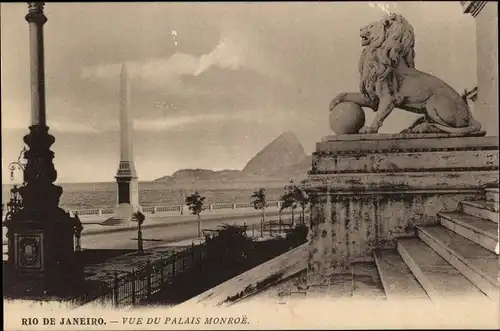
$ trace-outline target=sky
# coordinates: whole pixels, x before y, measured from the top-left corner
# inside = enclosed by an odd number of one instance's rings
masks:
[[[212,2],[198,3],[130,3],[49,3],[44,7],[48,22],[44,25],[46,98],[48,125],[56,140],[52,147],[59,182],[92,182],[113,181],[119,161],[119,75],[121,63],[126,63],[130,71],[131,98],[134,126],[134,143],[135,163],[140,180],[152,180],[183,168],[240,169],[259,151],[283,132],[294,131],[308,153],[312,153],[317,141],[332,133],[328,123],[328,103],[338,92],[357,91],[359,79],[357,64],[361,50],[358,29],[390,11],[404,15],[414,28],[416,37],[416,67],[442,78],[459,92],[476,85],[476,55],[474,18],[463,13],[459,2],[397,2],[223,3]],[[24,18],[28,10],[25,3],[1,3],[1,72],[2,182],[10,183],[9,163],[17,159],[30,123],[29,50],[28,25]],[[386,133],[399,132],[415,119],[414,115],[402,112],[392,112],[379,132]],[[367,122],[373,118],[373,112],[367,111]],[[23,176],[17,172],[15,182]]]

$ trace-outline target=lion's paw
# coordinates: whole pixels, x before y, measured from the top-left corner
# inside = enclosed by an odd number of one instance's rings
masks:
[[[413,133],[419,134],[430,133],[437,133],[444,132],[431,123],[425,122],[424,122],[417,125],[412,128],[410,128],[410,132]]]
[[[329,109],[331,111],[332,111],[334,107],[341,103],[345,101],[345,98],[347,93],[340,93],[330,102]]]
[[[377,133],[378,130],[377,129],[370,126],[366,126],[364,127],[359,130],[359,134],[372,134]]]

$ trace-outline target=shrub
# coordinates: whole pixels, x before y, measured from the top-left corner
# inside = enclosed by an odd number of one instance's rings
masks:
[[[223,224],[216,230],[205,234],[205,241],[207,249],[207,253],[224,261],[238,262],[246,259],[252,247],[253,239],[247,236],[246,233],[247,227],[245,226]]]
[[[293,247],[295,247],[307,242],[307,237],[309,229],[307,225],[300,224],[296,226],[292,229],[292,230],[288,232],[286,236],[286,240],[289,241],[290,245]]]

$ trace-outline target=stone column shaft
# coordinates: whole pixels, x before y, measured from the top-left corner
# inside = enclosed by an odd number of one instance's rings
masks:
[[[29,26],[30,58],[30,70],[31,98],[31,125],[37,125],[46,126],[45,92],[44,71],[44,53],[43,26],[47,20],[42,11],[44,3],[42,2],[29,2],[29,12],[26,16]]]
[[[116,219],[127,220],[130,218],[133,212],[140,208],[138,194],[138,184],[137,175],[134,163],[133,144],[133,124],[130,89],[126,65],[121,66],[120,81],[120,143],[120,161],[116,177],[117,183],[117,205],[114,216]]]
[[[130,85],[128,79],[127,73],[127,69],[125,65],[123,65],[121,70],[120,81],[120,117],[121,139],[121,146],[120,161],[133,161],[133,140],[132,133],[133,135],[132,116],[130,94]]]

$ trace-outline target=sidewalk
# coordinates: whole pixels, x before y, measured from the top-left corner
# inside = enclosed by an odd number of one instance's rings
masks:
[[[231,214],[252,213],[259,214],[262,212],[253,208],[217,208],[215,209],[205,209],[201,215],[222,215]],[[179,211],[168,211],[158,210],[153,213],[145,205],[143,213],[148,217],[179,217],[192,216],[189,210],[184,210],[183,214]],[[83,213],[78,215],[82,222],[101,222],[113,216],[113,214],[87,214]],[[271,212],[278,211],[278,208],[274,207],[270,207],[265,210]],[[161,207],[156,207],[159,209]],[[85,210],[80,210],[81,212]]]
[[[115,225],[99,225],[101,221],[89,219],[81,221],[84,228],[82,232],[82,236],[94,235],[108,233],[126,231],[137,228],[137,223],[131,221],[125,224]],[[158,228],[175,225],[177,224],[197,222],[197,218],[195,215],[171,216],[158,216],[146,215],[146,219],[142,226],[143,229]],[[250,212],[242,212],[238,213],[228,213],[224,214],[220,213],[202,215],[202,221],[221,219],[221,223],[237,219],[252,217],[260,217],[260,213]],[[276,211],[272,212],[271,211],[266,213],[266,219],[270,216],[275,218],[280,214]],[[3,226],[3,245],[7,245],[7,236],[6,238],[7,229]],[[282,213],[283,220],[289,217],[292,213]]]
[[[193,215],[173,216],[162,216],[158,217],[146,215],[146,219],[141,227],[144,229],[162,227],[176,224],[185,223],[197,222],[197,216]],[[113,225],[101,225],[95,221],[82,221],[84,228],[81,235],[90,235],[111,232],[119,232],[137,228],[137,223],[131,221],[125,224]],[[222,220],[231,219],[237,219],[249,217],[260,217],[260,214],[253,212],[246,212],[241,213],[228,213],[224,214],[220,213],[214,214],[201,215],[201,220],[214,220],[218,219]],[[272,212],[267,212],[265,217],[272,216],[277,216],[280,214],[276,211]],[[282,216],[287,216],[292,213],[282,213]]]

